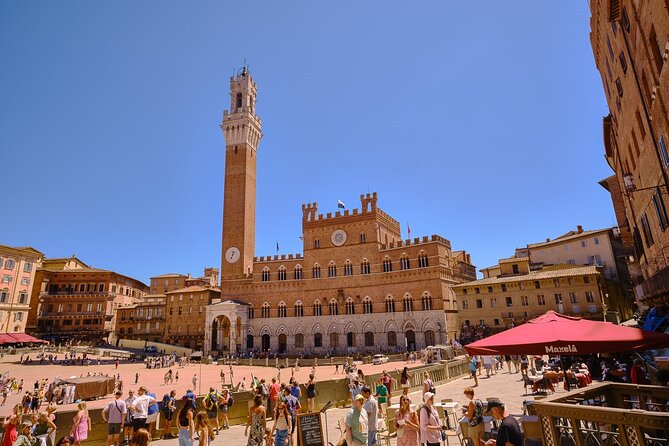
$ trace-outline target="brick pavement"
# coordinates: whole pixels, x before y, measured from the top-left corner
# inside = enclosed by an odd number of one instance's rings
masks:
[[[487,379],[484,375],[479,378],[479,386],[475,389],[476,397],[484,400],[489,397],[496,397],[505,402],[510,413],[519,415],[523,410],[523,401],[527,399],[533,399],[533,395],[526,395],[520,374],[509,374],[505,369]],[[469,378],[463,378],[438,386],[436,400],[450,398],[463,404],[467,401],[463,394],[464,388],[473,384],[473,380]],[[232,427],[228,430],[222,432],[210,445],[215,446],[246,446],[246,438],[244,434],[244,425]],[[338,419],[344,417],[348,409],[332,409],[327,411],[328,427],[328,437],[330,442],[335,443],[339,438],[339,432],[336,426]],[[177,439],[155,441],[150,444],[157,446],[177,446]],[[409,395],[413,403],[419,403],[421,399],[421,392],[414,392]],[[396,438],[391,440],[391,446],[396,446]],[[565,391],[558,389],[558,393]],[[396,395],[393,401],[397,401]]]

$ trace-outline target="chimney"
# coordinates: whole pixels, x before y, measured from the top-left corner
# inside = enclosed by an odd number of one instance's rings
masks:
[[[583,227],[581,225],[577,225],[577,231],[579,234],[583,233]]]
[[[552,240],[550,238],[546,238],[546,242],[550,242]]]

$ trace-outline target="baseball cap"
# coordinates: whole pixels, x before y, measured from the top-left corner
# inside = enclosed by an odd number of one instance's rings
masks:
[[[491,398],[488,400],[487,411],[485,412],[490,412],[493,408],[498,407],[504,408],[504,406],[505,406],[503,402],[497,398]]]
[[[425,403],[430,399],[434,397],[435,395],[434,393],[430,392],[426,392],[423,398]]]

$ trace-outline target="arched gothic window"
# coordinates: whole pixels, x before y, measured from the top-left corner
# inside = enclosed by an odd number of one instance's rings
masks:
[[[352,264],[347,260],[344,266],[344,274],[345,276],[349,276],[353,274]]]
[[[330,302],[329,307],[330,315],[331,315],[335,316],[339,314],[338,309],[338,305],[336,300],[334,299],[333,298]]]
[[[285,281],[287,277],[286,270],[286,268],[282,266],[281,266],[278,271],[278,280],[283,281]]]
[[[313,304],[313,315],[316,316],[322,316],[322,306],[319,300],[316,300]]]
[[[410,269],[410,261],[408,256],[404,255],[400,258],[400,269],[403,270]]]
[[[336,264],[333,263],[335,262],[331,262],[328,267],[328,277],[336,277],[337,273]]]
[[[410,295],[406,295],[404,298],[403,303],[404,310],[405,312],[409,312],[413,311],[413,303],[412,299]]]
[[[312,277],[316,279],[321,277],[321,269],[319,265],[317,264],[315,264],[312,269]]]
[[[368,260],[364,258],[361,264],[361,274],[370,274],[371,270],[370,264]]]
[[[295,280],[299,280],[303,279],[303,270],[301,266],[299,265],[297,265],[294,269],[294,278]]]
[[[296,348],[300,348],[304,347],[304,335],[301,333],[297,333],[295,336],[295,346]]]
[[[287,308],[285,303],[284,302],[280,302],[277,309],[277,317],[285,318],[287,315]]]
[[[294,311],[294,316],[297,317],[303,317],[304,315],[304,310],[303,305],[301,301],[299,301],[295,304]]]
[[[430,295],[426,293],[422,297],[422,309],[425,310],[432,310],[432,299]]]
[[[242,108],[243,104],[243,97],[241,92],[236,94],[236,108],[238,109]]]
[[[262,271],[262,281],[269,281],[270,279],[270,271],[268,267],[264,267]]]
[[[251,305],[250,305],[247,310],[247,313],[248,319],[253,319],[254,317],[254,307]]]
[[[392,262],[390,259],[386,258],[383,262],[383,272],[391,272],[392,270]]]
[[[386,299],[385,304],[386,302],[386,312],[389,313],[394,313],[395,311],[395,305],[394,298],[391,296],[387,296]]]
[[[424,268],[429,266],[428,258],[427,254],[424,253],[420,253],[418,257],[418,264],[420,268]]]
[[[261,311],[261,317],[264,318],[270,318],[270,308],[269,303],[266,302],[262,304]]]
[[[363,301],[363,313],[365,314],[369,314],[373,313],[373,305],[371,300],[367,295]]]
[[[350,298],[349,297],[346,301],[345,306],[346,304],[346,313],[347,315],[351,315],[355,314],[355,305],[352,299]]]

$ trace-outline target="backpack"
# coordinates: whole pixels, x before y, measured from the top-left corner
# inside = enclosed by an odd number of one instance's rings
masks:
[[[234,404],[234,399],[232,393],[229,393],[229,397],[228,399],[227,406],[230,407]]]
[[[428,392],[435,394],[436,394],[436,389],[432,380],[430,379],[428,379]]]
[[[169,404],[170,398],[171,398],[169,394],[165,394],[163,397],[161,404],[162,406],[162,410],[164,411],[168,411],[169,409]]]

